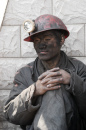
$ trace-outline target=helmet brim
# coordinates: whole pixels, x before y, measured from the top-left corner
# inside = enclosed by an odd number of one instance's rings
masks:
[[[50,29],[46,30],[45,30],[33,33],[34,34],[30,35],[24,39],[24,41],[31,42],[33,42],[33,39],[31,37],[35,36],[37,34],[42,32],[49,31]],[[68,30],[61,29],[57,29],[56,28],[50,30],[57,30],[60,31],[64,34],[65,38],[66,39],[70,34]]]

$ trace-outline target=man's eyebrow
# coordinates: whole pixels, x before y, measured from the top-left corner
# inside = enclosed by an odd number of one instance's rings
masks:
[[[52,36],[54,34],[44,34],[44,36]]]
[[[43,34],[44,38],[46,36],[52,36],[54,35],[50,33],[48,34]],[[40,35],[37,34],[37,35],[32,38],[37,38],[35,37],[40,38]]]

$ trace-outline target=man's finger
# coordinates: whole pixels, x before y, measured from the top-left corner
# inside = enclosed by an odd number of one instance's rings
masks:
[[[53,74],[54,75],[54,73],[55,73],[56,76],[58,74],[59,75],[60,72],[57,73],[56,71],[58,71],[60,69],[58,66],[57,68],[54,68],[45,72],[38,77],[39,80],[41,80],[50,74],[50,73],[54,72]],[[56,73],[55,72],[56,72]],[[52,74],[51,75],[52,75]]]
[[[59,85],[55,83],[56,84],[47,84],[47,88],[54,87],[55,86],[59,86]]]
[[[61,68],[58,67],[56,68],[54,68],[48,71],[53,72],[57,71]]]
[[[63,83],[63,78],[61,77],[57,78],[56,78],[48,81],[47,84],[54,84],[55,83],[56,84]]]
[[[38,77],[39,80],[41,80],[47,76],[49,72],[47,71],[45,72]]]
[[[63,82],[63,78],[60,76],[56,77],[58,76],[54,77],[47,77],[41,80],[41,83],[44,84],[53,84],[56,83],[54,84],[62,83]]]
[[[55,90],[61,88],[61,85],[57,85],[53,87],[46,87],[47,91],[51,90]]]
[[[40,82],[43,84],[45,84],[52,79],[49,78],[45,78]]]
[[[58,72],[51,72],[48,74],[47,75],[45,78],[54,77],[63,75],[59,72],[61,71],[56,71]]]

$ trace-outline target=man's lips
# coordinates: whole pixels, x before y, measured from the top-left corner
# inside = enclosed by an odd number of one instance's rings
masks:
[[[49,51],[42,50],[38,53],[43,54],[47,54],[48,52]]]

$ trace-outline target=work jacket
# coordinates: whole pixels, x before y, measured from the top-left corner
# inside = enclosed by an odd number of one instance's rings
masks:
[[[33,123],[37,113],[40,110],[41,106],[43,97],[45,94],[44,95],[35,97],[33,96],[35,89],[34,83],[38,80],[38,76],[41,75],[38,73],[39,67],[38,69],[37,65],[39,58],[36,58],[36,60],[30,63],[19,70],[17,72],[14,79],[14,85],[10,93],[9,99],[8,100],[4,108],[4,112],[5,116],[8,121],[17,125],[20,125],[22,129],[27,130],[35,130],[34,125]],[[70,73],[71,77],[70,83],[69,85],[65,85],[61,84],[63,90],[62,90],[65,108],[66,118],[68,128],[66,129],[71,130],[86,130],[86,67],[82,62],[77,60],[73,58],[68,57],[64,52],[61,52],[62,56],[62,60],[60,62],[59,67]],[[59,116],[58,114],[57,117]],[[35,129],[38,130],[40,129]]]

